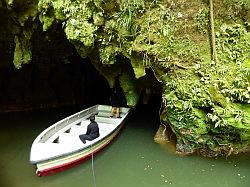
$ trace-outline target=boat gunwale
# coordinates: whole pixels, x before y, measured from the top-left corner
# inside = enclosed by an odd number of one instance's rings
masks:
[[[95,105],[93,106],[88,108],[80,111],[65,118],[64,118],[50,126],[45,129],[37,136],[35,140],[34,140],[32,145],[33,147],[33,144],[38,143],[47,143],[45,142],[40,142],[40,141],[42,138],[46,133],[47,132],[52,129],[58,125],[62,123],[68,119],[68,120],[73,117],[78,115],[83,112],[97,107],[97,110],[99,105]],[[77,120],[83,119],[81,118]],[[65,128],[67,126],[66,124]]]
[[[83,157],[78,158],[67,163],[60,164],[55,166],[43,169],[42,169],[39,167],[37,167],[36,174],[39,176],[44,176],[48,175],[65,170],[66,167],[66,169],[74,166],[79,164],[79,163],[84,161],[84,160],[89,158],[91,155],[96,153],[102,150],[113,141],[119,132],[120,131],[119,129],[112,133],[111,135],[107,136],[107,139],[111,137],[111,139],[97,147],[87,154],[82,156]],[[122,129],[123,127],[123,125],[120,125],[119,128]],[[37,163],[40,164],[47,164],[47,162],[43,162],[45,163]],[[65,157],[63,157],[59,159],[63,159]],[[123,122],[125,122],[124,120]],[[53,163],[53,160],[52,161]]]
[[[104,140],[111,136],[112,134],[116,132],[119,127],[120,129],[122,125],[123,126],[124,123],[126,118],[129,113],[131,109],[129,108],[123,107],[127,109],[129,109],[128,110],[122,118],[119,118],[119,124],[114,128],[107,134],[97,141],[95,141],[86,146],[85,147],[83,143],[83,147],[80,148],[69,152],[53,156],[45,159],[35,160],[30,160],[31,163],[34,164],[45,162],[49,160],[55,160],[61,157],[64,157],[68,155],[83,151],[92,147]],[[66,119],[78,114],[79,113],[84,111],[85,110],[89,110],[87,109],[94,108],[100,106],[100,105],[95,105],[93,106],[76,113],[61,120],[57,122],[51,126],[47,128],[39,134],[39,135],[34,141],[32,145],[32,147],[39,144],[40,143],[42,143],[37,139],[46,133],[49,129],[54,127],[55,125],[59,124],[59,122],[63,121]],[[108,105],[101,105],[103,106],[110,106]],[[45,143],[47,142],[42,142]],[[82,119],[81,117],[80,119]],[[32,148],[31,149],[32,151]]]

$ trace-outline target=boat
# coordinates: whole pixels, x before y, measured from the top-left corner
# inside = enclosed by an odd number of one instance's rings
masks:
[[[99,151],[111,142],[116,136],[122,128],[130,112],[130,108],[124,107],[120,107],[120,118],[116,118],[110,117],[111,106],[105,105],[96,105],[89,108],[85,109],[66,118],[61,120],[49,127],[39,134],[33,142],[31,147],[30,156],[30,163],[36,166],[36,174],[39,176],[44,176],[52,174],[58,172],[62,171],[83,162],[87,158],[93,154]],[[99,137],[91,141],[86,140],[85,145],[79,138],[79,134],[86,134],[87,127],[90,122],[89,118],[91,115],[95,115],[95,121],[98,123],[100,135]]]

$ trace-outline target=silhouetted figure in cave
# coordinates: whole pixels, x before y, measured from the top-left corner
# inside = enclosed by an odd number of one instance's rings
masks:
[[[111,91],[110,101],[111,103],[112,109],[111,107],[111,112],[110,117],[113,117],[115,115],[116,118],[120,118],[121,117],[120,114],[120,107],[124,105],[125,101],[124,100],[124,95],[121,87],[119,81],[119,77],[118,75],[115,79],[114,85]]]

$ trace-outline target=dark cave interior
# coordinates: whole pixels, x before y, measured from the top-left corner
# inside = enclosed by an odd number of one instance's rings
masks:
[[[97,104],[110,104],[110,87],[107,81],[95,68],[91,63],[89,58],[84,59],[79,56],[74,47],[67,39],[60,25],[55,26],[48,31],[44,32],[41,24],[37,24],[37,27],[32,37],[32,60],[29,64],[23,65],[22,69],[16,69],[12,63],[13,57],[13,43],[1,43],[0,47],[1,51],[10,51],[5,53],[0,54],[2,61],[0,68],[0,113],[20,111],[35,111],[39,110],[73,106],[80,109],[88,107]],[[139,82],[146,82],[151,89],[150,93],[145,93],[148,91],[142,89],[138,105],[142,106],[146,104],[153,106],[156,105],[159,110],[157,101],[161,100],[161,85],[156,79],[152,70],[147,68],[145,76],[139,78]]]

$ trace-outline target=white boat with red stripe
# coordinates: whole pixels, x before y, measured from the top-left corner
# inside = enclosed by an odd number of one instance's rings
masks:
[[[122,128],[127,117],[130,111],[130,108],[122,107],[120,109],[120,118],[111,118],[109,117],[111,109],[111,106],[105,105],[95,105],[70,116],[54,124],[46,129],[40,134],[37,137],[34,141],[31,148],[30,157],[30,162],[36,166],[36,174],[39,176],[44,176],[52,174],[64,170],[80,163],[93,154],[97,152],[110,143]],[[95,120],[99,126],[100,136],[97,138],[91,141],[86,140],[85,145],[79,138],[79,134],[85,134],[87,127],[90,122],[88,118],[92,115],[96,115]]]

